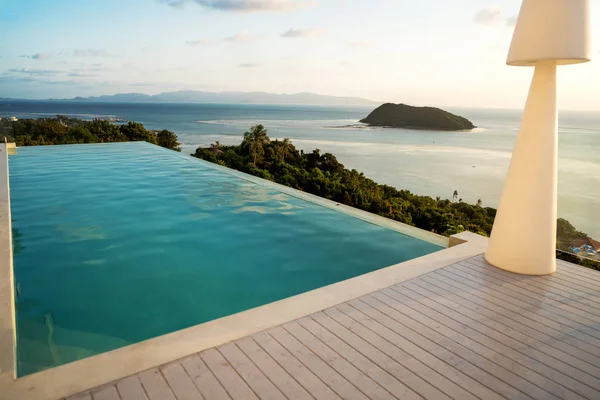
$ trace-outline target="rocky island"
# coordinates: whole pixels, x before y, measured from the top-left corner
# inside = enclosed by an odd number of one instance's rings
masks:
[[[359,122],[374,126],[400,128],[413,129],[436,130],[450,131],[469,130],[475,128],[472,122],[465,118],[435,107],[418,107],[401,104],[386,103],[377,108]]]

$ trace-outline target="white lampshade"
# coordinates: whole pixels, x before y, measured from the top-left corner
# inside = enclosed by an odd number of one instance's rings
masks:
[[[522,5],[515,29],[507,60],[507,65],[526,66],[531,66],[540,61],[556,61],[559,65],[580,63],[590,61],[591,57],[591,33],[590,0],[523,0]]]

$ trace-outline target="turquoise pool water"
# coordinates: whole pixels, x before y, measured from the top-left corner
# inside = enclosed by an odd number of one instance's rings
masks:
[[[256,184],[196,159],[144,143],[58,146],[19,148],[18,155],[9,158],[14,244],[19,375],[23,375],[137,342],[262,305],[437,251],[440,247],[282,193],[274,186]]]

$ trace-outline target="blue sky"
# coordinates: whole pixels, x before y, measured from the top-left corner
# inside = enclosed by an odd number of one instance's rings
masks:
[[[519,108],[523,106],[532,72],[530,68],[506,67],[505,60],[513,29],[512,22],[520,7],[520,0],[228,0],[2,0],[0,8],[0,97],[41,98],[59,98],[128,92],[155,93],[174,90],[229,90],[289,93],[306,91],[324,94],[359,96],[375,100],[443,106],[477,106]],[[600,60],[592,63],[560,68],[560,103],[566,109],[600,109]],[[594,57],[600,58],[599,32],[594,32]],[[600,25],[600,5],[593,2],[593,19]]]

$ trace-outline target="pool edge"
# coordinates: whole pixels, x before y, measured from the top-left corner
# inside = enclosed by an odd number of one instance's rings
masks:
[[[9,147],[5,142],[0,145],[0,374],[16,376],[16,327],[14,302],[14,280],[12,238],[12,227],[10,203],[10,191],[8,159]]]
[[[283,185],[276,182],[261,178],[230,168],[226,167],[189,155],[179,152],[176,153],[182,158],[194,162],[198,162],[208,167],[248,181],[258,185],[270,187],[287,195],[339,212],[346,214],[369,223],[395,231],[404,235],[412,237],[434,244],[443,248],[449,247],[449,238],[439,234],[431,232],[391,219],[369,212],[353,207],[306,192]],[[168,149],[145,142],[135,142],[157,147],[162,150],[172,152],[173,150]]]
[[[0,374],[0,391],[2,400],[14,400],[23,399],[25,394],[28,400],[54,400],[78,393],[181,358],[288,322],[447,266],[482,253],[487,245],[487,239],[464,231],[454,246],[449,248],[366,274],[262,306],[141,342],[17,379],[11,374]]]

